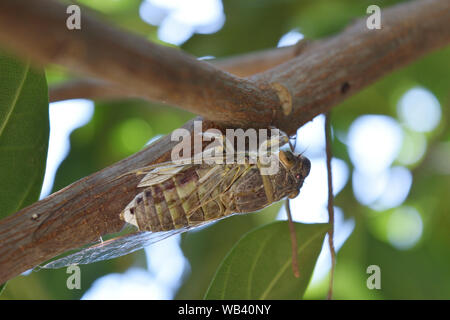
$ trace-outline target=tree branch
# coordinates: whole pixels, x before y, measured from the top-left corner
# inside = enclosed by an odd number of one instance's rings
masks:
[[[49,102],[54,102],[72,99],[92,99],[90,100],[107,99],[132,98],[138,98],[138,95],[117,85],[101,80],[90,78],[81,78],[83,79],[70,80],[60,84],[55,85],[49,88]]]
[[[274,49],[270,49],[214,60],[206,61],[219,69],[229,72],[240,77],[247,77],[267,70],[273,67],[289,60],[296,56],[306,47],[307,41],[302,40],[295,45]],[[100,80],[91,78],[80,78],[82,79],[72,80],[50,87],[49,92],[50,103],[63,100],[83,98],[88,99],[105,99],[134,98],[140,96],[131,88],[127,87],[123,87]],[[139,97],[141,98],[148,99],[148,97]]]
[[[33,1],[21,0],[3,0],[0,4],[0,40],[42,63],[51,62],[58,63],[74,70],[118,84],[150,99],[176,105],[215,121],[242,127],[266,127],[271,124],[280,127],[286,122],[291,123],[286,129],[287,133],[293,133],[298,126],[312,119],[316,114],[324,112],[355,92],[396,68],[450,42],[449,9],[450,3],[446,0],[429,0],[406,2],[382,12],[382,30],[368,30],[364,18],[337,35],[312,46],[307,46],[303,53],[288,62],[254,76],[248,80],[235,77],[191,56],[174,49],[153,44],[140,37],[126,33],[97,21],[84,13],[82,30],[72,31],[65,28],[65,6],[50,0]],[[292,121],[293,118],[307,120],[303,121]]]
[[[382,28],[378,30],[369,30],[366,26],[366,20],[362,19],[347,28],[340,34],[307,47],[299,56],[265,72],[252,76],[250,80],[266,83],[279,83],[288,89],[292,96],[293,111],[287,116],[281,116],[277,113],[278,118],[274,118],[272,124],[283,129],[290,134],[296,132],[297,128],[321,113],[325,113],[340,102],[374,82],[382,76],[399,68],[431,51],[449,44],[450,40],[450,1],[442,0],[426,0],[405,2],[382,11]]]
[[[197,59],[176,49],[155,44],[137,35],[125,32],[95,19],[83,9],[81,30],[68,30],[66,26],[66,11],[67,5],[51,0],[32,1],[26,0],[1,0],[0,5],[0,41],[12,48],[19,54],[28,56],[34,61],[42,64],[53,63],[62,65],[73,71],[111,82],[123,87],[128,87],[141,96],[154,100],[182,107],[194,113],[222,122],[249,126],[248,115],[258,119],[263,127],[269,125],[272,115],[279,109],[280,104],[276,91],[270,88],[262,90],[252,82],[219,70],[208,63]]]
[[[263,72],[291,59],[299,55],[306,47],[312,44],[306,40],[301,40],[295,44],[296,45],[272,49],[268,49],[235,56],[208,61],[216,67],[224,71],[226,71],[240,77],[246,77]]]
[[[212,110],[209,118],[220,121],[235,119],[233,126],[256,127],[271,123],[291,135],[300,126],[394,69],[450,42],[450,2],[446,0],[424,0],[405,3],[382,12],[382,30],[367,30],[364,19],[339,34],[306,49],[300,56],[247,80],[239,79],[217,70],[212,65],[187,57],[178,51],[162,49],[152,44],[143,44],[142,39],[122,33],[85,18],[83,27],[88,31],[82,33],[70,32],[61,27],[64,18],[52,16],[52,10],[42,4],[48,1],[32,2],[34,11],[27,8],[9,17],[6,13],[25,4],[23,0],[1,0],[0,5],[0,40],[20,50],[30,51],[37,61],[58,63],[91,76],[102,76],[106,80],[116,80],[126,88],[139,87],[142,94],[146,89],[158,99],[166,94],[172,98],[169,102],[177,101],[189,111],[197,98],[199,114],[205,114],[208,101]],[[115,180],[114,178],[128,171],[159,161],[168,160],[174,143],[166,136],[138,153],[88,177],[84,178],[38,202],[0,221],[0,283],[65,251],[96,240],[102,235],[119,231],[124,224],[117,215],[134,196],[137,182],[136,177],[128,176]],[[44,17],[56,20],[59,30],[53,31],[50,27],[56,21],[45,22]],[[180,89],[173,95],[164,91],[171,88]],[[206,122],[207,127],[220,127],[219,123]],[[158,72],[163,85],[155,83]],[[226,115],[218,116],[217,110],[222,110]],[[192,121],[185,126],[192,131]],[[34,30],[44,31],[44,37]],[[198,88],[204,85],[208,88],[203,91]],[[181,98],[186,93],[186,102]]]

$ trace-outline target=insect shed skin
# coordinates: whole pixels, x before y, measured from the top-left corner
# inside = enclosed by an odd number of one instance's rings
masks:
[[[182,170],[176,169],[172,176],[171,169],[156,171],[151,178],[139,185],[145,188],[130,203],[121,214],[122,219],[135,226],[141,231],[148,231],[155,232],[192,227],[237,213],[238,214],[248,213],[260,210],[269,205],[286,197],[294,198],[298,194],[301,187],[310,170],[310,161],[305,157],[294,154],[290,151],[280,151],[279,155],[280,167],[274,175],[262,175],[258,164],[217,164],[213,165],[203,164],[187,165]],[[164,173],[166,177],[161,177]]]

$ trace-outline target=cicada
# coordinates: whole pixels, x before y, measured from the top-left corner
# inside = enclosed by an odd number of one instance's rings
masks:
[[[251,213],[262,209],[286,197],[293,198],[297,196],[310,170],[310,162],[306,157],[295,153],[292,146],[286,150],[278,149],[274,155],[279,164],[278,169],[274,174],[263,174],[260,161],[251,161],[247,154],[243,163],[210,163],[164,163],[143,168],[130,173],[143,176],[137,187],[137,193],[133,200],[119,213],[122,220],[134,227],[135,232],[108,240],[47,264],[43,268],[58,268],[73,264],[85,264],[113,258],[127,254],[173,235],[237,214]],[[283,136],[278,142],[285,145],[290,139]]]

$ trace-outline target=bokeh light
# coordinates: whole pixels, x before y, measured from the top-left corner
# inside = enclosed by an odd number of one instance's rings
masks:
[[[304,35],[297,30],[292,30],[282,36],[279,41],[277,45],[277,47],[281,47],[293,45],[304,38]]]
[[[436,128],[440,121],[441,117],[441,107],[436,97],[427,89],[419,87],[416,87],[406,92],[399,101],[397,110],[400,119],[406,126],[415,131],[420,132],[426,132],[431,131]]]
[[[365,115],[358,118],[351,124],[346,141],[350,158],[355,168],[353,172],[352,181],[353,190],[355,197],[361,204],[366,205],[374,204],[373,208],[380,210],[401,204],[405,199],[409,191],[412,181],[411,173],[405,168],[400,168],[390,169],[390,167],[399,154],[402,146],[403,134],[401,127],[396,120],[390,117],[382,115]],[[376,204],[373,203],[378,200]]]
[[[403,203],[405,200],[408,194],[412,184],[412,173],[405,167],[399,166],[387,169],[377,174],[364,174],[357,170],[353,171],[352,181],[355,198],[362,204],[369,206],[373,209],[380,211],[395,207]]]
[[[413,180],[412,173],[405,167],[398,166],[390,169],[388,179],[384,189],[377,201],[370,207],[376,210],[381,211],[396,207],[402,204],[406,199],[409,193]]]
[[[368,205],[376,201],[381,195],[386,188],[388,182],[389,176],[388,170],[385,170],[379,173],[375,174],[367,174],[356,169],[354,169],[352,177],[352,183],[354,195],[358,202],[364,205]]]
[[[131,268],[122,274],[114,273],[98,278],[86,292],[81,299],[84,300],[137,300],[160,299],[168,299],[172,298],[172,294],[168,288],[161,287],[146,269]]]
[[[148,269],[131,268],[122,274],[115,273],[106,275],[96,280],[91,287],[85,294],[82,299],[88,300],[105,299],[173,299],[177,290],[181,283],[182,277],[189,264],[184,256],[180,247],[180,236],[176,235],[151,245],[145,249],[147,260]]]
[[[325,156],[325,132],[324,134],[325,116],[323,115],[317,116],[311,121],[302,126],[297,132],[297,138],[295,142],[295,151],[303,154],[309,158],[321,157]]]
[[[176,235],[154,244],[146,248],[145,249],[147,260],[148,270],[155,277],[155,281],[160,286],[169,290],[173,298],[179,286],[180,286],[183,275],[188,268],[189,270],[189,264],[187,260],[184,256],[180,246],[181,237],[180,235]]]
[[[397,158],[397,161],[404,165],[412,165],[416,163],[423,158],[427,148],[427,141],[424,134],[419,132],[412,131],[405,128],[403,137],[403,144],[399,154]]]
[[[194,0],[190,1],[178,0],[146,0],[141,3],[140,10],[140,17],[146,22],[150,24],[159,26],[158,32],[158,36],[161,40],[171,44],[180,45],[189,39],[194,33],[207,34],[214,33],[221,29],[225,21],[225,15],[223,11],[223,6],[221,0]]]
[[[120,123],[116,129],[113,133],[111,137],[111,143],[114,144],[116,150],[120,152],[124,155],[128,155],[141,149],[146,143],[152,135],[152,130],[148,123],[140,118],[131,118]]]
[[[402,143],[402,129],[396,120],[390,117],[382,115],[365,115],[358,118],[350,125],[347,141],[350,157],[355,168],[362,172],[375,174],[380,173],[388,168],[397,156],[400,150]]]
[[[49,109],[50,131],[49,145],[44,180],[40,196],[41,199],[50,194],[53,186],[54,180],[58,167],[68,154],[70,149],[70,135],[72,131],[88,123],[93,116],[94,108],[94,104],[91,100],[77,99],[50,103]]]
[[[334,243],[335,251],[338,252],[353,231],[355,226],[355,220],[351,218],[351,219],[344,220],[344,215],[342,209],[338,207],[334,207],[335,222],[334,229]],[[328,233],[326,236],[314,270],[311,282],[312,286],[319,284],[325,277],[331,269],[331,255],[328,240]],[[328,215],[328,211],[324,208],[323,210],[324,214]]]
[[[396,208],[388,220],[387,231],[387,236],[390,243],[398,249],[405,250],[413,247],[420,239],[423,229],[423,224],[421,216],[415,208],[408,206],[401,206],[403,207]]]

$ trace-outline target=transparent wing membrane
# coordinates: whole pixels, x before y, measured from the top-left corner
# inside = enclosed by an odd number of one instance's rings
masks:
[[[188,230],[188,228],[182,228],[168,231],[152,233],[153,232],[140,232],[111,239],[84,249],[80,251],[51,262],[41,267],[42,268],[60,268],[75,264],[87,264],[119,257],[128,254],[174,235]]]

